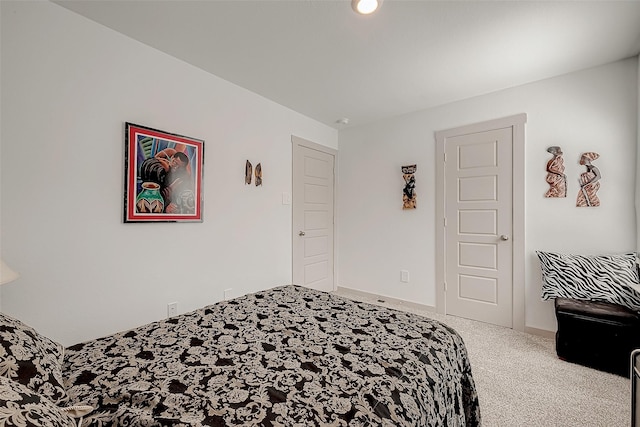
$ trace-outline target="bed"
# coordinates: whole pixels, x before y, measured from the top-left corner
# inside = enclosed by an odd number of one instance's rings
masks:
[[[49,412],[30,415],[34,425],[44,425],[41,420],[57,417],[56,408],[82,404],[95,408],[87,414],[62,412],[60,425],[71,426],[82,415],[79,425],[86,426],[473,426],[480,425],[479,402],[465,345],[458,333],[442,323],[416,315],[347,299],[330,293],[289,285],[255,293],[106,337],[75,345],[53,354],[38,372],[55,371],[37,380],[20,381],[25,372],[6,368],[8,357],[16,360],[25,355],[2,355],[0,392],[0,416],[20,418],[26,412],[20,392],[7,410],[5,393],[9,376],[41,401],[52,404]],[[5,348],[21,322],[3,315],[4,322],[17,322],[13,327],[0,326],[0,340]],[[47,344],[60,351],[59,345],[52,341]],[[34,339],[48,340],[32,331]],[[22,405],[22,412],[15,416],[16,406]]]

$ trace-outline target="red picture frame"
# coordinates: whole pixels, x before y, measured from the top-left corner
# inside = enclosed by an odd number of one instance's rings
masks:
[[[124,200],[124,222],[202,222],[203,202],[202,184],[204,160],[204,141],[126,122],[125,127],[125,177]]]

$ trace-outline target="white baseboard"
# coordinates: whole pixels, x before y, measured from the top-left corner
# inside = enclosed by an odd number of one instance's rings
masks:
[[[425,305],[391,297],[376,294],[354,289],[341,286],[337,286],[336,291],[334,291],[344,295],[354,295],[352,296],[376,301],[382,303],[389,303],[393,304],[426,311],[436,313],[436,308],[433,306]],[[524,332],[530,334],[552,339],[555,338],[555,331],[551,331],[532,327],[525,326]]]
[[[525,328],[524,332],[527,333],[534,335],[541,336],[545,338],[550,338],[555,339],[555,333],[556,332],[552,331],[525,326]]]
[[[430,312],[436,312],[435,307],[395,298],[376,294],[354,289],[340,286],[337,286],[336,291],[346,295],[347,294],[351,294],[355,296],[377,301],[378,302],[385,302],[403,306],[416,309],[424,310]]]

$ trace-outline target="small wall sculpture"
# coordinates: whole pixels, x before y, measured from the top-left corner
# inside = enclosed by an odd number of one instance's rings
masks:
[[[261,186],[262,184],[262,170],[261,163],[258,163],[255,168],[255,185],[257,186]]]
[[[252,169],[252,165],[250,161],[248,160],[246,160],[245,169],[245,185],[249,184],[250,186],[252,179],[253,172]]]
[[[546,181],[549,185],[549,188],[544,197],[551,198],[555,198],[566,197],[567,193],[567,178],[564,172],[565,170],[561,147],[557,146],[551,146],[546,150],[553,155],[553,158],[548,161],[546,168],[547,172]]]
[[[245,185],[250,185],[255,172],[255,186],[262,186],[262,170],[261,163],[257,163],[254,170],[251,163],[249,160],[246,160],[245,167]]]
[[[416,209],[417,205],[416,202],[415,181],[415,177],[414,175],[417,169],[417,165],[409,165],[407,166],[403,166],[401,167],[405,184],[403,191],[403,210],[410,209]]]
[[[586,166],[586,171],[581,174],[579,180],[580,187],[577,198],[576,205],[578,207],[595,207],[600,206],[600,201],[596,193],[599,189],[600,185],[599,181],[601,177],[599,169],[591,163],[593,161],[599,158],[599,154],[594,152],[586,152],[581,155],[580,164]]]

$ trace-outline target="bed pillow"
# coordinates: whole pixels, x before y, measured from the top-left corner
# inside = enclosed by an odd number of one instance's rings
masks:
[[[547,300],[555,298],[569,298],[582,300],[601,301],[622,305],[636,311],[640,311],[640,294],[632,287],[640,285],[636,253],[602,255],[578,255],[536,251],[542,270],[542,299]]]
[[[74,419],[61,411],[55,404],[45,397],[38,394],[24,385],[4,377],[0,376],[0,425],[5,426],[38,427],[77,427]]]
[[[60,403],[66,399],[66,393],[63,385],[62,372],[64,350],[63,346],[40,334],[32,328],[18,320],[4,314],[0,313],[0,375],[18,382],[28,387],[33,391],[42,395],[55,403]]]

